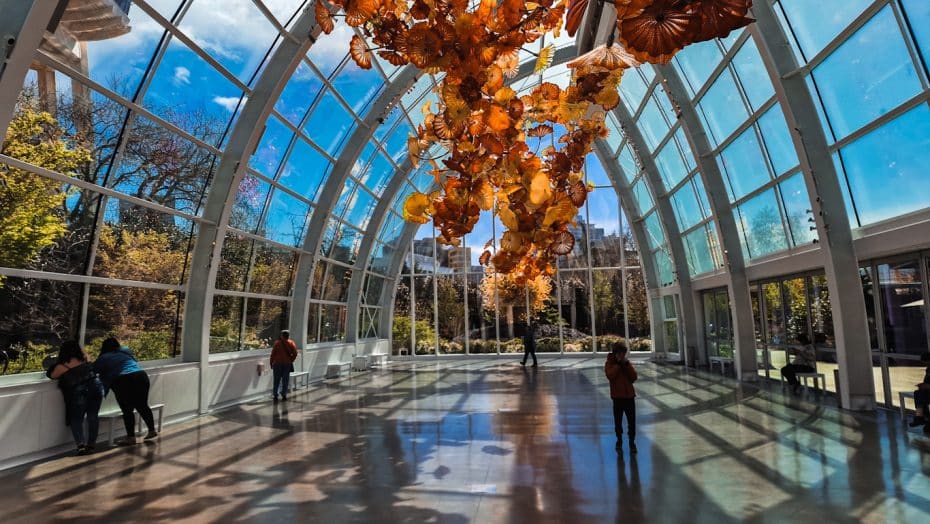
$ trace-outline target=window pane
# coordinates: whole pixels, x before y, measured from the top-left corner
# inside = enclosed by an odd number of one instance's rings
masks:
[[[781,5],[791,26],[785,33],[793,33],[797,39],[808,61],[821,50],[832,40],[870,4],[872,0],[826,0],[815,2],[807,0],[781,0]]]
[[[331,166],[329,162],[322,154],[303,139],[297,139],[280,177],[279,182],[308,200],[315,202],[320,189],[328,177]]]
[[[825,110],[835,135],[838,140],[891,110],[920,91],[921,86],[909,54],[902,37],[891,7],[887,6],[812,72]]]
[[[669,125],[663,116],[656,102],[654,97],[650,97],[641,114],[637,122],[638,127],[642,131],[642,135],[650,151],[654,151],[669,130]]]
[[[559,278],[561,305],[561,313],[563,321],[564,352],[577,352],[591,351],[591,329],[592,315],[590,297],[586,271],[559,271]],[[503,342],[504,335],[502,332],[501,337]]]
[[[320,322],[320,331],[319,342],[340,342],[345,340],[345,335],[347,312],[347,306],[324,304],[320,306],[321,315]]]
[[[177,355],[179,331],[179,315],[183,308],[183,297],[174,291],[116,286],[90,285],[90,291],[85,341],[89,350],[95,351],[99,349],[104,338],[114,335],[124,345],[130,348],[138,360],[154,360],[171,358]]]
[[[687,176],[688,172],[683,161],[681,154],[674,140],[670,140],[665,145],[656,158],[656,163],[667,191],[671,190],[683,179]]]
[[[712,40],[688,46],[675,56],[675,60],[684,75],[690,90],[693,96],[705,84],[712,72],[720,62],[723,56],[716,42]]]
[[[722,151],[719,158],[726,174],[731,201],[738,200],[770,181],[771,178],[761,150],[755,128],[751,127],[746,130]]]
[[[311,139],[331,155],[335,157],[341,149],[344,140],[355,126],[355,120],[346,112],[344,108],[328,90],[314,109],[308,122],[304,129]]]
[[[680,230],[684,231],[701,221],[703,217],[693,189],[690,183],[685,183],[672,197],[672,201],[675,211],[676,218],[679,225]]]
[[[758,119],[758,124],[774,173],[779,176],[798,165],[797,154],[780,106],[776,104]]]
[[[271,240],[291,246],[297,247],[301,245],[304,228],[310,213],[309,206],[283,190],[275,189],[266,213],[263,230],[258,233]]]
[[[633,187],[633,194],[640,211],[640,215],[643,215],[653,208],[654,203],[644,179],[640,179]]]
[[[856,204],[862,226],[922,209],[930,206],[930,194],[927,190],[927,167],[930,163],[930,109],[925,105],[921,105],[860,139],[840,151],[853,198]]]
[[[817,230],[812,228],[815,223],[807,221],[814,216],[807,211],[811,206],[805,183],[802,175],[798,173],[779,185],[788,224],[793,241],[794,246],[812,243],[817,237]]]
[[[719,144],[723,141],[749,117],[748,113],[740,95],[733,77],[729,70],[725,69],[712,86],[698,105],[705,122],[711,133],[711,137],[715,144]]]
[[[757,48],[753,40],[749,38],[734,58],[732,63],[745,93],[753,110],[757,110],[774,95],[774,89],[767,71]]]
[[[737,207],[741,226],[741,236],[749,258],[755,258],[786,249],[788,245],[777,202],[774,189],[770,189]]]
[[[709,242],[710,235],[713,234],[704,226],[694,231],[684,237],[690,271],[693,276],[712,271],[716,268]]]
[[[930,3],[923,0],[901,0],[910,26],[914,33],[914,37],[918,44],[925,66],[930,58]]]
[[[80,321],[80,311],[83,298],[83,284],[60,281],[4,277],[0,285],[0,337],[4,342],[4,348],[10,361],[5,372],[12,374],[44,370],[43,360],[49,353],[56,354],[59,345],[65,340],[77,338]],[[42,300],[35,299],[42,296]]]
[[[657,213],[654,212],[645,218],[645,222],[647,237],[649,241],[650,249],[656,249],[665,244],[665,236]]]

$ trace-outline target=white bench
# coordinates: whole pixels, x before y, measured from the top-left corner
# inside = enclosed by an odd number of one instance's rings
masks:
[[[122,421],[122,411],[118,409],[104,412],[98,414],[98,418],[102,421],[104,420],[108,421],[108,444],[112,445],[114,438],[114,424],[116,420]],[[149,406],[156,418],[156,426],[159,433],[162,431],[164,404],[155,404]],[[134,411],[136,430],[137,434],[141,433],[143,422],[138,413]]]
[[[374,354],[369,356],[371,362],[371,366],[376,367],[384,366],[387,362],[388,358],[388,354]]]
[[[914,401],[914,393],[907,391],[899,392],[900,413],[902,421],[906,421],[906,414],[905,399],[909,398]]]
[[[732,367],[733,365],[733,359],[728,357],[714,356],[709,357],[709,362],[710,370],[713,371],[715,363],[720,365],[720,373],[725,375],[725,367],[728,365]]]
[[[301,388],[309,388],[310,383],[309,376],[309,372],[297,372],[290,374],[290,382],[289,389],[295,390]]]
[[[369,360],[368,356],[362,355],[354,355],[352,363],[352,369],[355,371],[367,371],[369,367]]]
[[[331,363],[327,365],[326,378],[338,378],[344,374],[342,373],[347,373],[351,372],[351,362],[340,362],[336,363]]]
[[[825,374],[814,372],[799,372],[794,375],[805,389],[809,389],[808,379],[813,379],[815,389],[819,392],[826,391]],[[786,381],[785,375],[781,375],[781,379],[783,383]]]

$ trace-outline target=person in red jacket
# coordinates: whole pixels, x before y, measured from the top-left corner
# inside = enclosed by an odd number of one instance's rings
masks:
[[[607,357],[605,364],[605,372],[610,384],[610,393],[613,404],[614,427],[617,439],[616,448],[618,452],[622,452],[622,416],[626,416],[628,428],[628,436],[631,454],[637,453],[635,442],[636,418],[634,401],[636,396],[633,384],[637,379],[637,374],[635,368],[627,358],[627,348],[618,344]]]
[[[289,337],[289,331],[285,330],[281,332],[279,339],[275,341],[270,357],[270,363],[273,373],[273,397],[274,401],[278,401],[278,395],[280,390],[281,399],[286,401],[289,384],[289,375],[294,369],[293,364],[299,354],[296,345]]]

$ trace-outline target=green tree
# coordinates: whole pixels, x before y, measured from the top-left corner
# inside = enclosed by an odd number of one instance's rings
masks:
[[[30,172],[3,164],[0,168],[0,246],[0,267],[25,267],[36,260],[41,251],[55,244],[68,230],[62,210],[68,194],[60,182],[37,176]],[[39,110],[34,103],[25,98],[17,107],[0,151],[6,155],[36,166],[60,173],[72,173],[82,165],[91,162],[90,151],[70,143],[58,122],[50,113]]]

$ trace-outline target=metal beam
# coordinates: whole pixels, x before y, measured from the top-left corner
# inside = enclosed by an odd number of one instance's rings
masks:
[[[15,108],[16,102],[23,87],[26,76],[35,53],[40,45],[46,30],[55,15],[59,2],[47,1],[1,0],[0,5],[0,45],[0,140],[5,136]]]
[[[209,336],[213,305],[214,288],[229,218],[234,205],[238,186],[246,170],[249,155],[255,149],[263,130],[261,123],[265,121],[285,84],[320,31],[312,12],[306,9],[293,25],[293,34],[308,35],[299,43],[289,39],[282,40],[256,83],[231,134],[210,189],[203,215],[206,222],[201,224],[193,252],[184,316],[182,360],[200,362],[200,411],[204,414],[209,408],[208,390]]]
[[[787,37],[772,6],[767,2],[756,2],[752,10],[756,22],[749,29],[772,81],[797,151],[809,197],[824,259],[825,273],[830,294],[839,369],[839,390],[843,409],[872,410],[875,406],[871,350],[863,291],[850,223],[842,194],[838,175],[829,152],[827,138],[819,120],[814,98],[806,83],[806,75],[793,73],[800,67],[792,51]]]
[[[698,353],[696,319],[689,269],[680,232],[668,194],[665,190],[658,168],[639,129],[625,105],[621,104],[613,112],[623,129],[630,144],[636,149],[643,168],[644,179],[651,188],[655,200],[656,210],[664,231],[671,258],[676,272],[679,292],[681,296],[679,321],[682,328],[683,337],[681,347],[686,365],[693,365],[706,362],[706,354]],[[649,256],[649,245],[645,244],[645,256]],[[644,252],[640,245],[641,259]]]
[[[319,251],[323,235],[331,213],[336,204],[353,167],[360,156],[366,144],[371,141],[375,131],[383,120],[383,116],[397,104],[402,94],[411,88],[423,72],[412,66],[406,66],[380,94],[361,124],[357,126],[347,142],[321,192],[304,236],[303,251],[299,258],[296,273],[290,321],[290,331],[295,342],[300,346],[306,345],[306,336],[309,306],[309,294],[314,268],[320,257]]]
[[[755,382],[758,378],[755,342],[755,332],[750,291],[737,225],[721,171],[712,154],[713,149],[693,103],[680,76],[674,67],[667,65],[656,69],[674,106],[678,107],[681,125],[694,153],[714,217],[717,234],[722,246],[732,317],[732,329],[735,346],[735,367],[738,380]],[[705,322],[697,321],[701,335]],[[697,304],[702,303],[696,293],[692,300]],[[695,308],[698,317],[702,308]],[[683,301],[689,298],[682,296]]]

